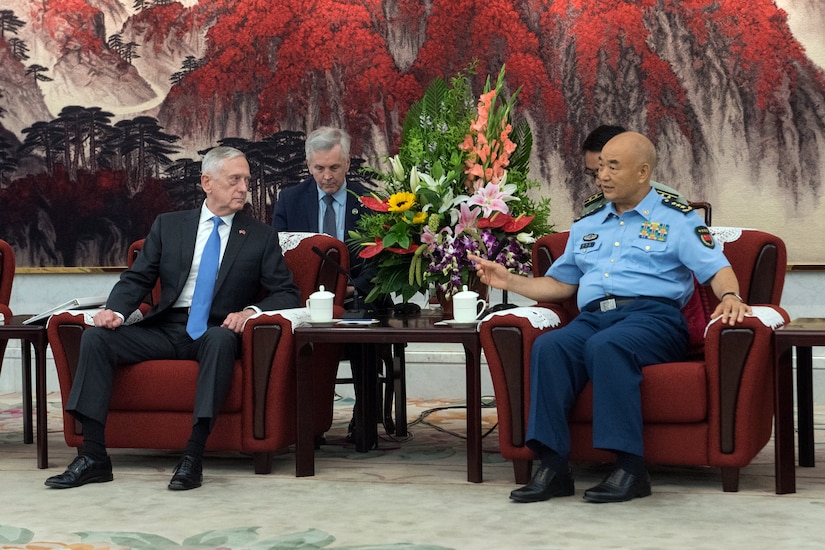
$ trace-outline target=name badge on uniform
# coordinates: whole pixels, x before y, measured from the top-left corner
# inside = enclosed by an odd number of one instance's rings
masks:
[[[658,222],[653,222],[647,221],[642,224],[639,235],[639,238],[653,240],[663,242],[667,240],[667,236],[669,225]]]

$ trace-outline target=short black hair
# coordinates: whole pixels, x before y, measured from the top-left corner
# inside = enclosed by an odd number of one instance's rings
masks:
[[[583,152],[600,152],[606,143],[615,136],[620,134],[626,132],[626,128],[615,125],[602,125],[590,132],[590,133],[585,139],[582,144],[582,148]]]

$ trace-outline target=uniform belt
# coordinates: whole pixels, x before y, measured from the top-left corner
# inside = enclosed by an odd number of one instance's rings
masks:
[[[629,297],[613,296],[595,300],[587,304],[582,310],[586,312],[604,311],[610,311],[640,300],[646,300],[658,302],[679,309],[680,308],[677,302],[666,298],[647,296]]]

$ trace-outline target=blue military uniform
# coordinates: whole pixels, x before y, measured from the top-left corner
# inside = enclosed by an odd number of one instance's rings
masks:
[[[688,302],[693,290],[693,274],[703,284],[729,264],[700,217],[688,206],[661,196],[653,188],[634,209],[619,216],[611,202],[573,223],[564,253],[545,274],[565,283],[579,285],[577,299],[581,314],[567,326],[541,335],[533,345],[531,357],[531,398],[527,437],[529,446],[536,451],[542,443],[566,458],[571,453],[567,414],[588,380],[592,380],[594,392],[593,447],[643,455],[640,385],[642,377],[641,368],[647,365],[682,360],[688,343],[688,328],[680,309]]]

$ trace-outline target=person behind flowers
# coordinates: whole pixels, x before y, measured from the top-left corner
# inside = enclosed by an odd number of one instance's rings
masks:
[[[368,193],[367,189],[357,181],[346,179],[350,164],[350,148],[351,138],[347,132],[338,128],[324,126],[316,129],[308,135],[305,144],[306,162],[311,176],[296,185],[285,188],[280,194],[273,210],[273,227],[280,232],[311,232],[326,233],[342,241],[347,242],[349,232],[356,228],[359,219],[366,209],[357,198]],[[357,250],[350,249],[350,272],[352,276],[347,288],[347,300],[344,305],[348,309],[393,307],[389,297],[382,297],[369,304],[364,304],[364,300],[372,288],[372,280],[375,275],[375,268],[357,255]],[[352,373],[356,395],[356,411],[363,401],[360,395],[361,378],[360,357],[361,345],[347,345],[346,352],[352,364]],[[349,426],[347,440],[355,441],[355,423],[354,417]],[[366,445],[371,448],[375,445],[376,441],[367,441]]]
[[[605,144],[615,136],[626,131],[624,127],[613,125],[600,125],[588,134],[581,146],[585,168],[583,174],[598,187],[599,191],[585,199],[583,206],[582,215],[586,215],[604,205],[606,201],[604,194],[601,189],[598,174],[598,166],[600,153]],[[655,181],[650,181],[651,186],[658,191],[660,195],[676,201],[684,205],[688,205],[688,200],[675,189]]]
[[[567,420],[570,408],[588,381],[593,383],[593,446],[616,454],[615,468],[601,483],[583,492],[588,502],[620,502],[651,495],[651,483],[644,461],[640,388],[643,366],[681,360],[688,345],[688,326],[681,312],[693,292],[693,274],[701,283],[708,283],[720,302],[712,315],[733,326],[752,310],[739,296],[738,279],[700,217],[689,207],[664,199],[651,187],[650,178],[657,161],[654,145],[642,134],[625,132],[609,140],[599,155],[598,178],[607,203],[573,223],[564,253],[548,270],[545,277],[531,278],[512,274],[498,264],[471,255],[482,282],[542,302],[559,302],[576,294],[580,315],[564,327],[538,336],[531,351],[531,388],[527,444],[542,463],[528,484],[510,493],[513,502],[535,502],[574,494],[574,480],[569,462],[570,438]]]

